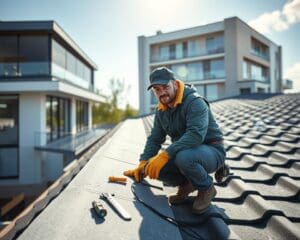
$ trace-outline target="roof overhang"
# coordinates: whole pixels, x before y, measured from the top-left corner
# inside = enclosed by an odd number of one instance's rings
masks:
[[[105,102],[105,98],[102,96],[90,90],[81,88],[63,81],[22,81],[22,82],[19,81],[15,82],[0,82],[0,93],[4,93],[7,94],[11,93],[38,92],[42,92],[51,94],[55,94],[55,93],[77,97],[96,102]]]

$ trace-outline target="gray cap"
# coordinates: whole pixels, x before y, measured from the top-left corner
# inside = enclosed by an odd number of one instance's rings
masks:
[[[151,89],[154,85],[161,84],[166,85],[164,84],[168,84],[170,80],[175,80],[174,73],[169,69],[165,67],[160,67],[153,70],[150,75],[150,84],[147,89],[147,90]]]

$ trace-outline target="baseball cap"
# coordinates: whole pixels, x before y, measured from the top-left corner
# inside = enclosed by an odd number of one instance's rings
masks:
[[[163,84],[163,85],[168,84],[170,80],[175,80],[174,73],[169,69],[165,67],[160,67],[153,70],[150,75],[150,84],[147,89],[147,90],[151,89],[154,85]]]

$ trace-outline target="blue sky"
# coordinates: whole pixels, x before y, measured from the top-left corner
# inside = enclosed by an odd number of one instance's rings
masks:
[[[0,20],[4,21],[15,20],[55,20],[71,37],[96,63],[99,69],[96,74],[97,87],[101,89],[103,93],[108,93],[108,83],[110,78],[119,78],[131,86],[130,91],[126,94],[124,102],[128,102],[134,107],[138,108],[138,68],[137,37],[141,35],[154,35],[157,30],[167,32],[197,26],[222,20],[228,17],[237,16],[264,34],[275,43],[281,45],[283,50],[283,77],[294,80],[295,90],[300,91],[300,0],[285,1],[281,0],[240,0],[145,0],[65,0],[0,0]]]

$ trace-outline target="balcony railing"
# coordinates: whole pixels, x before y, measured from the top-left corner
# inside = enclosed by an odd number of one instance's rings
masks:
[[[265,53],[260,52],[254,49],[252,49],[251,48],[250,53],[263,59],[267,61],[269,61],[269,55]]]
[[[50,142],[48,142],[48,138],[49,134],[48,132],[35,132],[35,149],[43,151],[55,152],[66,153],[71,153],[76,155],[83,151],[106,134],[108,130],[100,128],[91,129],[86,131],[75,134],[69,133],[64,137]]]
[[[159,62],[163,61],[178,60],[193,57],[200,57],[202,56],[215,54],[224,53],[224,47],[222,46],[220,46],[213,49],[205,49],[201,51],[197,52],[193,52],[183,51],[183,55],[182,53],[181,56],[174,56],[174,54],[165,55],[163,56],[155,55],[151,56],[151,63]]]

